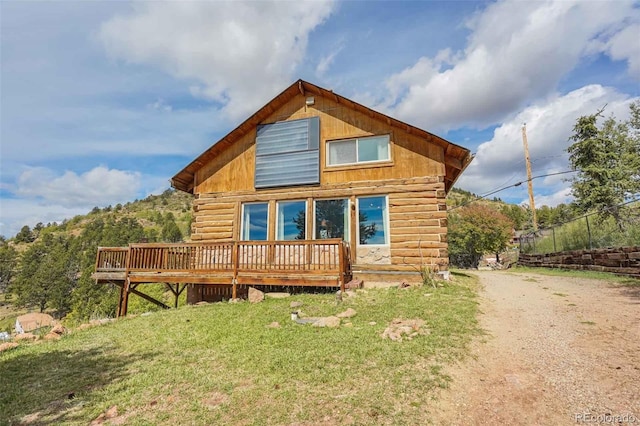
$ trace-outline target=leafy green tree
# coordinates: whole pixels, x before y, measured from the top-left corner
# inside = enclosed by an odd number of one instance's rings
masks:
[[[524,208],[520,206],[512,204],[506,204],[501,207],[500,212],[504,215],[508,217],[513,223],[514,228],[518,230],[523,230],[527,225],[529,220],[529,216],[528,211]]]
[[[569,138],[574,142],[568,149],[571,168],[578,172],[572,180],[572,190],[577,205],[582,212],[597,211],[598,220],[602,221],[609,217],[613,218],[620,229],[624,228],[625,224],[632,215],[629,214],[630,206],[621,206],[626,200],[640,194],[640,101],[630,104],[631,116],[629,120],[621,122],[612,117],[606,119],[599,128],[597,121],[602,115],[602,110],[591,115],[579,117],[574,127],[574,134]]]
[[[500,252],[506,248],[512,236],[513,222],[505,215],[489,207],[479,204],[472,204],[461,209],[459,213],[449,216],[449,231],[448,236],[450,260],[452,264],[462,267],[477,267],[482,255],[488,253],[495,253],[498,261]]]
[[[536,210],[538,226],[542,228],[550,226],[553,224],[553,209],[546,205],[544,205],[537,209]]]

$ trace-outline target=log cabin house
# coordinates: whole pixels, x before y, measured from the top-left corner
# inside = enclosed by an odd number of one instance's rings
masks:
[[[100,282],[114,283],[122,287],[119,314],[125,314],[128,295],[132,292],[146,298],[136,287],[146,282],[165,282],[177,297],[188,286],[188,301],[216,300],[225,295],[235,298],[250,285],[326,286],[344,288],[348,280],[381,281],[419,280],[422,266],[445,272],[448,265],[446,195],[472,158],[469,150],[305,81],[298,80],[199,156],[173,177],[171,183],[174,188],[194,195],[191,243],[181,244],[133,244],[126,248],[99,248],[95,278]]]

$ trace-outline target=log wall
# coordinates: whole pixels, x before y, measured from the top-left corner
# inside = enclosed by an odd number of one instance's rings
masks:
[[[631,246],[633,247],[611,248],[605,248],[589,250],[581,250],[542,254],[519,254],[518,264],[525,266],[584,270],[588,270],[612,273],[640,278],[640,246]]]
[[[356,196],[387,195],[389,204],[390,264],[359,265],[371,269],[409,271],[416,271],[422,265],[436,266],[443,270],[448,267],[446,195],[443,176],[436,176],[407,179],[391,179],[376,181],[358,181],[343,183],[328,184],[321,187],[302,187],[265,190],[259,192],[247,191],[197,194],[194,203],[194,218],[191,237],[193,241],[231,241],[240,239],[240,215],[242,203],[251,202],[270,202],[269,233],[271,240],[275,237],[275,205],[276,201],[297,200],[306,200],[310,206],[313,200],[340,198],[349,198],[351,207],[355,206]],[[353,207],[351,217],[351,234],[349,239],[352,243],[352,259],[357,266],[358,251],[353,244],[356,240],[355,211]],[[308,206],[307,223],[312,227],[312,207]],[[360,250],[360,258],[366,258]],[[363,244],[360,249],[367,247]]]

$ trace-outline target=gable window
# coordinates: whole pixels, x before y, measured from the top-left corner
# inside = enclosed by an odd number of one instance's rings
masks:
[[[247,203],[242,205],[241,240],[252,241],[265,241],[268,237],[268,203]]]
[[[255,188],[264,188],[314,184],[320,183],[319,136],[319,117],[312,117],[304,119],[285,121],[262,125],[257,127],[256,146]]]
[[[306,201],[286,201],[277,203],[276,237],[277,240],[302,240],[306,239]]]
[[[365,163],[385,161],[390,160],[390,140],[389,135],[376,136],[330,141],[327,144],[327,166],[347,165]]]
[[[389,244],[388,219],[388,205],[386,196],[374,196],[372,197],[361,197],[357,198],[358,217],[358,240],[360,245],[384,245]]]
[[[349,199],[334,199],[332,200],[319,200],[315,201],[315,229],[314,233],[316,239],[340,238],[349,241]]]

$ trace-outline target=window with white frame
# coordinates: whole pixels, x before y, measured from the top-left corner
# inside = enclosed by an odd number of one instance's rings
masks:
[[[314,233],[315,239],[340,238],[349,241],[349,199],[333,199],[331,200],[316,200],[314,209],[315,219],[315,228]]]
[[[327,142],[327,166],[335,166],[377,162],[390,160],[390,139],[389,135],[382,135],[378,136],[366,137],[331,141]]]
[[[357,197],[358,221],[358,242],[362,245],[385,245],[389,244],[388,220],[388,204],[386,196],[367,196],[367,197]]]
[[[241,240],[250,241],[265,241],[268,237],[268,203],[244,203],[242,207]]]
[[[277,203],[276,236],[276,240],[302,240],[306,239],[306,201],[283,201]]]

